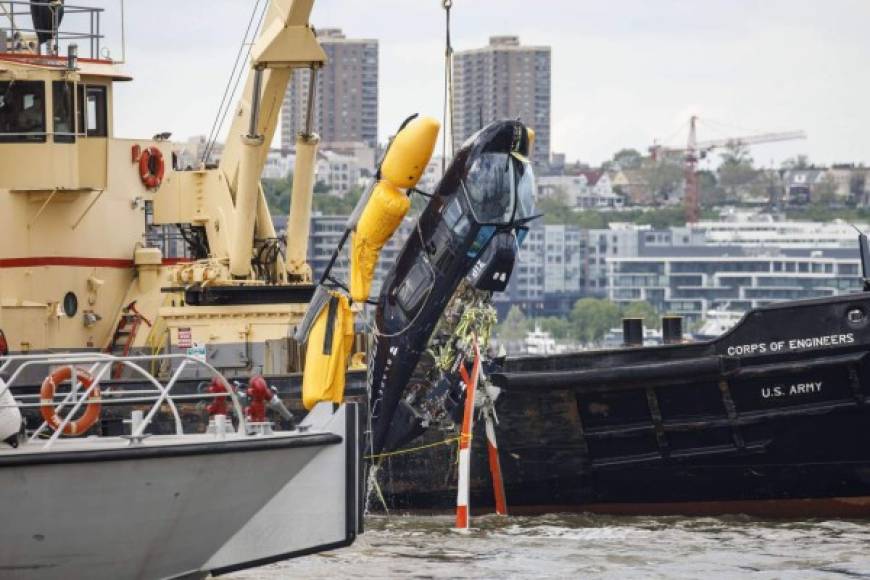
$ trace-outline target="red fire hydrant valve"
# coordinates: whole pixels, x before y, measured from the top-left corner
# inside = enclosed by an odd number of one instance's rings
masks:
[[[207,392],[216,395],[213,400],[206,408],[210,416],[219,415],[228,415],[228,388],[219,378],[215,377],[212,380],[207,389]]]
[[[247,420],[251,422],[266,422],[266,404],[273,398],[273,393],[262,376],[256,375],[250,379],[247,391],[247,396],[249,403],[246,412]]]

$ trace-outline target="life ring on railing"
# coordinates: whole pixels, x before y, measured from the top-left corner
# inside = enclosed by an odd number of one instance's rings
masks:
[[[155,189],[159,187],[163,180],[165,169],[165,165],[162,152],[156,147],[152,146],[144,149],[139,156],[139,166],[140,178],[143,184],[150,189]]]
[[[57,385],[71,378],[71,366],[63,366],[53,372],[43,381],[40,392],[41,414],[44,420],[55,430],[59,429],[63,421],[58,415],[54,405],[54,397]],[[100,393],[99,388],[95,387],[90,393],[84,415],[79,419],[69,421],[63,429],[63,434],[69,436],[81,435],[89,430],[98,420],[101,412]],[[87,372],[81,369],[76,369],[76,378],[82,385],[86,392],[93,382],[93,377]]]

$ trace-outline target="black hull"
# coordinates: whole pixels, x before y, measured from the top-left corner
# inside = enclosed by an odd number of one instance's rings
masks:
[[[870,516],[870,332],[867,327],[870,297],[864,294],[782,304],[753,311],[732,331],[712,342],[507,360],[491,380],[503,389],[496,406],[500,423],[496,428],[509,510],[516,512],[591,511],[614,513],[717,513],[742,512],[782,516],[793,515]],[[455,443],[384,459],[380,480],[389,508],[451,510],[456,498]],[[493,504],[483,425],[477,425],[473,446],[471,510],[490,510]],[[420,445],[443,439],[445,434],[428,433]]]

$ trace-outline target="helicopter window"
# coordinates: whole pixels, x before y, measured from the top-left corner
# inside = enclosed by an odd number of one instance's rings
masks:
[[[78,132],[87,136],[104,137],[108,136],[107,125],[107,91],[105,86],[87,86],[79,85],[78,94],[79,107],[78,116]]]
[[[0,82],[0,142],[44,142],[46,138],[45,101],[45,86],[43,82],[31,81],[14,81],[12,82]]]
[[[466,177],[466,189],[473,212],[478,222],[483,223],[508,223],[512,217],[514,200],[513,189],[513,167],[510,156],[505,153],[483,153],[475,160]]]
[[[53,111],[53,123],[54,141],[60,143],[71,143],[75,142],[75,136],[73,123],[74,115],[74,84],[62,81],[55,81],[52,85]]]
[[[443,215],[444,220],[447,226],[459,237],[463,237],[468,231],[470,227],[470,223],[468,219],[463,213],[461,202],[458,198],[455,198],[447,207]]]
[[[496,227],[491,225],[485,225],[480,228],[475,239],[467,252],[467,256],[473,258],[477,257],[487,245],[496,233]]]
[[[517,229],[516,233],[517,245],[518,247],[522,247],[523,243],[525,240],[530,230],[526,227],[522,227]]]
[[[510,223],[515,220],[531,217],[534,211],[535,182],[532,167],[528,160],[519,155],[503,153],[484,153],[475,160],[464,182],[465,187],[474,216],[478,222],[498,225]]]
[[[408,273],[398,290],[397,298],[399,304],[404,311],[409,314],[415,312],[424,298],[432,287],[434,280],[430,266],[422,260],[414,265]]]
[[[517,181],[516,190],[518,203],[517,212],[515,218],[520,219],[528,218],[534,216],[534,202],[536,190],[534,173],[530,161],[514,157],[515,171],[517,175]]]

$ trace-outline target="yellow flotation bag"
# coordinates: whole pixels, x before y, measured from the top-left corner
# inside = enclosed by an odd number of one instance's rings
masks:
[[[400,190],[415,187],[425,171],[435,146],[440,126],[437,120],[429,117],[419,117],[408,122],[393,139],[380,167],[380,180],[375,186],[356,224],[352,240],[350,293],[353,300],[359,302],[368,299],[380,251],[399,226],[410,207],[410,199]]]
[[[309,410],[317,403],[323,401],[342,402],[344,393],[346,369],[354,341],[354,318],[347,297],[337,292],[332,292],[329,300],[317,316],[308,336],[302,390],[303,406]]]
[[[406,189],[416,186],[426,169],[437,141],[437,137],[440,129],[440,123],[432,117],[417,117],[406,124],[397,134],[392,141],[380,167],[381,177],[399,188]]]
[[[358,303],[369,298],[371,285],[381,249],[390,238],[401,223],[410,207],[410,199],[395,186],[382,179],[375,187],[366,206],[361,215],[352,239],[351,260],[353,266],[351,270],[350,291],[352,299]]]

